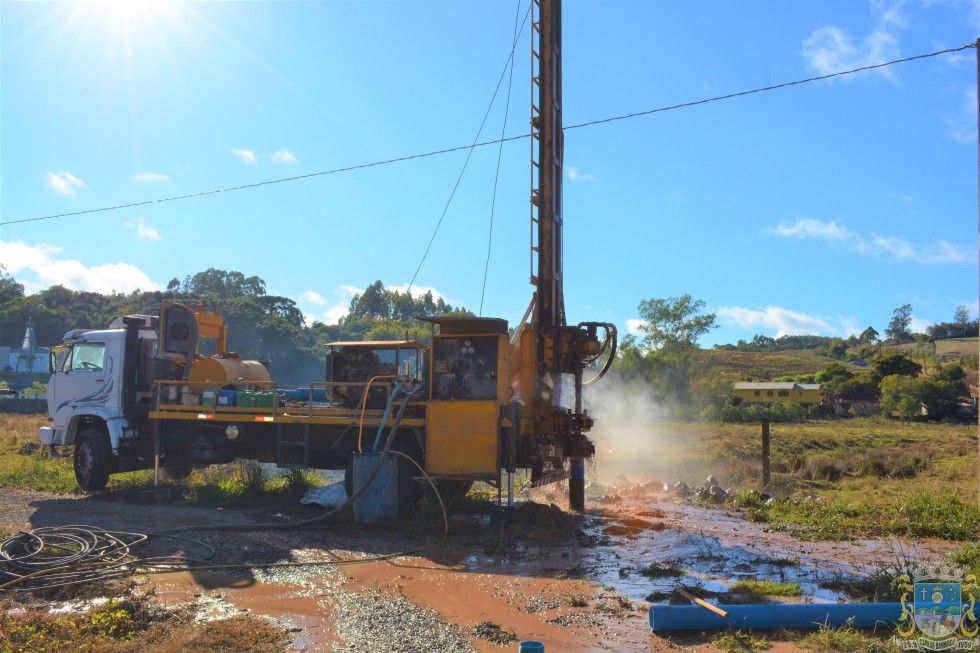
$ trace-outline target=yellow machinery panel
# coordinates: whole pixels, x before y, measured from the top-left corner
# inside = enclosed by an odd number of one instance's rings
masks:
[[[499,405],[496,400],[455,400],[451,401],[430,401],[427,405],[426,448],[426,466],[428,474],[497,477],[498,467]]]

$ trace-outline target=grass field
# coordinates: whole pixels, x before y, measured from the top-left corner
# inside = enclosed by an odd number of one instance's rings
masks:
[[[783,376],[795,376],[809,374],[819,371],[835,359],[823,355],[812,349],[771,352],[754,352],[713,349],[704,349],[699,352],[698,373],[700,377],[719,378],[732,381],[763,380]]]
[[[217,505],[233,507],[263,503],[295,502],[311,485],[320,484],[319,479],[307,473],[296,471],[284,477],[265,479],[254,465],[228,464],[193,471],[189,478],[175,484],[184,503],[202,505]],[[46,449],[37,447],[37,428],[47,422],[44,415],[19,415],[0,413],[0,487],[18,487],[57,493],[78,493],[70,457],[50,459]],[[109,478],[108,491],[137,491],[152,486],[152,472],[146,470],[113,475]]]
[[[980,338],[973,337],[971,338],[952,338],[935,341],[935,356],[941,360],[964,357],[975,356],[978,354],[978,347],[980,347]],[[887,350],[912,351],[919,347],[918,343],[904,343],[899,345],[885,345],[883,348]]]
[[[747,516],[792,531],[804,537],[836,539],[849,537],[889,535],[933,536],[959,540],[975,539],[980,532],[980,506],[977,502],[978,445],[976,424],[910,423],[878,418],[874,419],[826,420],[771,425],[773,480],[765,491],[776,499],[769,504],[757,493],[761,488],[761,427],[757,424],[654,422],[614,442],[598,441],[595,472],[607,482],[620,472],[632,479],[682,480],[692,486],[700,484],[709,474],[716,476],[723,486],[737,489]]]

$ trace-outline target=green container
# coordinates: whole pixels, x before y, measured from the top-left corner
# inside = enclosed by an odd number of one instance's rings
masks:
[[[239,407],[260,408],[273,408],[275,404],[275,394],[270,392],[242,390],[237,393],[235,405]]]
[[[275,405],[275,394],[271,392],[257,392],[253,394],[254,400],[253,407],[266,408],[273,408]]]

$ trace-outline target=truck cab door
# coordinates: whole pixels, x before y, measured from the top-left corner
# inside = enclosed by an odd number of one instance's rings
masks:
[[[52,377],[54,389],[49,395],[49,410],[53,409],[54,427],[60,431],[67,428],[73,416],[79,408],[90,407],[114,408],[113,394],[118,396],[118,389],[113,381],[115,356],[110,355],[109,344],[103,341],[75,341],[64,359],[60,370],[56,370]]]

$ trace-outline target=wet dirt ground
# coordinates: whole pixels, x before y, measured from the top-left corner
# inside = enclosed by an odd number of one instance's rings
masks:
[[[502,527],[495,516],[464,514],[453,517],[448,542],[419,554],[380,561],[369,558],[406,551],[433,540],[433,530],[401,525],[367,527],[342,521],[323,524],[311,529],[237,533],[208,532],[192,535],[218,549],[211,563],[241,564],[241,568],[157,574],[137,579],[165,604],[193,604],[199,619],[221,618],[245,611],[273,619],[291,631],[295,651],[514,651],[520,639],[541,639],[553,651],[651,651],[680,647],[692,650],[714,650],[703,637],[657,637],[648,632],[646,596],[684,584],[721,592],[740,577],[797,581],[804,590],[803,601],[835,601],[845,597],[821,587],[821,580],[839,574],[859,574],[899,556],[933,561],[951,548],[947,542],[804,542],[741,519],[737,513],[691,506],[659,493],[593,505],[581,520],[544,505],[518,507],[510,523]],[[270,521],[310,515],[300,509],[294,514],[125,503],[94,497],[76,498],[6,490],[0,498],[0,528],[11,531],[46,525],[84,523],[102,527],[150,532],[182,525]],[[651,563],[671,564],[683,570],[681,577],[648,578],[638,571]],[[298,567],[256,568],[264,562],[313,560],[340,563]],[[776,650],[792,650],[794,645],[780,642]],[[155,545],[174,548],[174,541]]]

